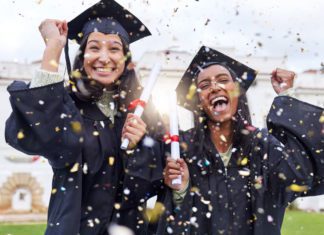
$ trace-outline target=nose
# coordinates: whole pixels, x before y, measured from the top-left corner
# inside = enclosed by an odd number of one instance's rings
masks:
[[[98,60],[103,63],[105,64],[109,63],[110,59],[110,55],[108,51],[109,50],[102,50],[100,53]]]
[[[210,88],[212,92],[213,91],[218,91],[222,89],[221,84],[220,84],[216,81],[212,81],[211,84]]]

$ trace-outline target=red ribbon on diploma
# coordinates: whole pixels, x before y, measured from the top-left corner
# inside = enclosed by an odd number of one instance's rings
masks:
[[[142,100],[138,99],[133,100],[130,104],[129,103],[128,110],[132,110],[136,108],[137,105],[138,107],[138,105],[143,107],[144,108],[146,104],[146,102]]]
[[[173,142],[179,142],[179,136],[177,135],[172,135],[171,137],[170,133],[168,133],[163,136],[163,141],[168,144],[168,143]]]

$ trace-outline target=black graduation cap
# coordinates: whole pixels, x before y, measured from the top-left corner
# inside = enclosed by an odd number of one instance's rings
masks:
[[[68,23],[68,39],[75,40],[80,44],[84,38],[93,32],[101,32],[107,34],[118,34],[122,38],[129,44],[147,36],[151,35],[150,31],[146,27],[138,18],[126,9],[113,0],[102,0],[90,7],[83,12]],[[66,43],[65,51],[65,55],[69,74],[71,73],[71,69],[70,62],[68,55],[68,43]]]
[[[249,67],[222,53],[206,46],[202,46],[191,62],[189,66],[184,74],[181,79],[176,89],[178,103],[182,106],[192,111],[197,110],[198,101],[198,97],[196,93],[196,79],[200,71],[212,65],[219,64],[224,66],[228,68],[237,75],[236,80],[246,92],[255,79],[257,72]]]

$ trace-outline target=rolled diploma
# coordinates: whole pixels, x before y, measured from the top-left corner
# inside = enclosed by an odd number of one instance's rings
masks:
[[[169,116],[170,122],[170,126],[171,146],[171,158],[175,160],[179,159],[180,157],[180,150],[179,141],[174,141],[172,137],[175,136],[179,136],[178,124],[177,109],[177,104],[176,93],[174,92],[172,92],[171,97],[172,98],[171,103],[171,108]],[[172,184],[181,184],[181,177],[180,175],[177,179],[173,179],[172,182]]]
[[[146,104],[148,100],[150,95],[158,76],[161,67],[159,63],[156,63],[153,68],[148,79],[141,95],[140,100],[145,102]],[[139,117],[143,114],[144,109],[141,105],[137,105],[133,114]],[[121,145],[121,149],[126,150],[129,144],[129,140],[127,138],[123,140]]]

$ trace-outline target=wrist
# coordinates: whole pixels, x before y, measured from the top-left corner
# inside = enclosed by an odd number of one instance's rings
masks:
[[[52,50],[62,50],[64,47],[65,46],[61,39],[55,38],[49,38],[51,39],[47,39],[45,40],[46,46],[46,48],[48,48]]]

